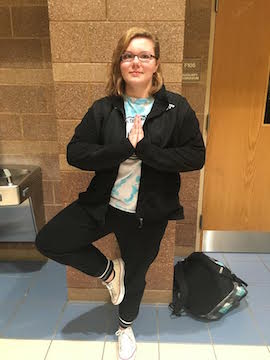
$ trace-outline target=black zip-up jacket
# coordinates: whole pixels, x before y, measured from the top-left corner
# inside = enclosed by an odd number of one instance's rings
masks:
[[[98,100],[90,107],[80,123],[75,129],[75,133],[67,147],[67,160],[69,164],[81,169],[95,171],[95,175],[86,191],[79,194],[79,202],[84,204],[90,214],[100,223],[104,223],[105,216],[110,199],[111,192],[118,173],[119,165],[134,153],[142,160],[141,175],[136,211],[136,216],[141,220],[178,219],[184,219],[183,208],[179,202],[180,176],[179,172],[184,172],[201,169],[205,160],[205,148],[196,115],[185,98],[178,94],[166,90],[164,86],[154,95],[154,104],[143,125],[144,137],[134,149],[126,135],[125,113],[123,98],[119,96],[109,96]]]

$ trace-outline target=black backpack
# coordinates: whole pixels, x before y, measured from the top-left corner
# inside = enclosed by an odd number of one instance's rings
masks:
[[[240,304],[240,300],[244,298],[247,294],[247,284],[230,271],[224,264],[200,252],[194,252],[183,260],[177,263],[174,268],[173,298],[172,302],[169,306],[172,311],[172,315],[179,316],[184,312],[192,315],[198,318],[208,320],[216,320],[220,318],[230,310],[236,307]]]

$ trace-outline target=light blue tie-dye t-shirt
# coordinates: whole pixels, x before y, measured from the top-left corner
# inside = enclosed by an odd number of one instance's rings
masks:
[[[141,161],[134,153],[132,156],[120,164],[118,175],[111,193],[110,205],[124,211],[135,213],[137,203],[138,191],[141,174]],[[124,105],[126,117],[126,136],[128,137],[129,133],[133,126],[136,115],[140,115],[143,125],[147,116],[151,110],[154,102],[154,97],[144,98],[140,98],[124,97]]]

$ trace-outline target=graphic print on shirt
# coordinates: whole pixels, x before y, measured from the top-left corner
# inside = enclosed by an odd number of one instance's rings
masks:
[[[111,193],[110,204],[111,205],[121,210],[134,213],[136,208],[141,174],[141,161],[134,153],[128,159],[121,163],[118,171],[118,175]],[[143,125],[153,105],[154,100],[153,97],[139,99],[128,97],[124,97],[124,103],[126,118],[126,136],[127,138],[133,126],[136,115],[140,116]]]

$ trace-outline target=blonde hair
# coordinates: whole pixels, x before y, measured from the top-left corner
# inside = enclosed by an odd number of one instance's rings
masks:
[[[140,37],[149,39],[153,42],[154,46],[154,51],[157,61],[160,57],[160,47],[158,38],[153,34],[143,28],[134,27],[129,29],[121,36],[113,53],[112,60],[109,73],[109,76],[106,87],[106,93],[109,95],[118,95],[123,96],[125,92],[125,82],[122,76],[120,68],[121,56],[128,47],[130,42],[135,38]],[[157,70],[153,75],[152,86],[150,93],[151,95],[157,92],[162,87],[163,83],[163,78],[160,63]]]

